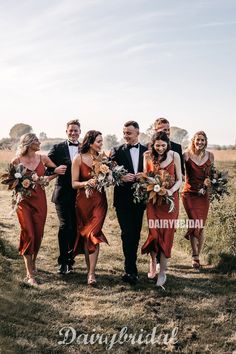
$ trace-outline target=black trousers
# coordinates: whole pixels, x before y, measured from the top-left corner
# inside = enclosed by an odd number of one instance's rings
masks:
[[[125,260],[124,265],[124,269],[127,274],[133,274],[137,275],[138,273],[137,266],[136,266],[138,246],[139,244],[141,230],[144,211],[145,209],[143,205],[137,204],[130,204],[130,205],[123,207],[116,206],[116,211],[118,220],[121,230],[121,235],[123,251],[124,256]]]
[[[56,203],[55,205],[57,214],[59,221],[58,241],[59,245],[59,252],[58,263],[59,265],[64,264],[73,265],[74,261],[73,252],[76,236],[76,219],[75,206],[75,202],[74,200],[68,201],[64,203]]]

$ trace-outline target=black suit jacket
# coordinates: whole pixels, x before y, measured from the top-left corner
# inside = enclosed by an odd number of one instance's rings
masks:
[[[181,170],[183,175],[185,175],[185,167],[184,160],[183,156],[182,149],[181,145],[172,141],[170,141],[171,146],[171,150],[175,151],[176,152],[180,155],[181,165]]]
[[[72,163],[70,158],[69,149],[67,141],[65,141],[58,144],[54,145],[48,154],[50,158],[57,166],[62,165],[66,165],[67,169],[64,175],[58,175],[56,181],[55,186],[52,197],[52,202],[57,203],[75,202],[76,192],[77,191],[72,188],[71,173],[71,167]],[[80,148],[80,144],[78,147],[78,153]]]
[[[132,189],[131,188],[133,184],[132,182],[126,182],[121,186],[115,186],[114,191],[114,206],[117,207],[124,207],[133,204],[133,194],[134,190]],[[127,147],[126,144],[124,144],[120,146],[112,149],[111,156],[111,160],[115,161],[118,165],[123,165],[126,170],[130,173],[134,173],[132,161],[130,153],[130,151]],[[139,159],[138,172],[143,172],[143,154],[147,149],[148,148],[140,144],[139,151]]]

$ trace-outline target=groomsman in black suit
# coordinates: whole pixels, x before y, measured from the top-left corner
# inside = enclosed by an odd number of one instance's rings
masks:
[[[136,205],[133,201],[133,194],[134,190],[131,188],[139,173],[143,171],[143,153],[148,149],[138,142],[139,132],[139,126],[137,122],[133,121],[129,121],[124,124],[123,133],[125,144],[113,149],[111,153],[111,159],[119,165],[123,165],[128,172],[123,178],[123,185],[114,187],[114,206],[116,210],[118,220],[121,230],[121,236],[124,256],[125,260],[124,265],[125,273],[122,277],[123,281],[127,282],[131,284],[136,284],[138,277],[138,272],[136,264],[137,258],[137,253],[142,225],[143,214],[146,207],[141,203]]]
[[[164,131],[170,139],[170,125],[169,121],[165,118],[157,118],[154,123],[153,128],[155,132],[157,132]],[[183,177],[185,174],[184,160],[183,157],[182,149],[181,145],[172,141],[170,141],[171,146],[171,150],[175,151],[176,152],[180,155],[181,163],[181,167]]]
[[[59,221],[58,242],[59,242],[58,273],[61,274],[67,274],[73,272],[73,266],[74,262],[73,255],[73,251],[76,234],[76,219],[75,208],[76,190],[72,188],[71,173],[71,167],[72,161],[75,155],[80,152],[80,145],[78,141],[81,131],[79,121],[75,119],[68,122],[66,132],[67,136],[67,140],[53,146],[48,155],[50,158],[57,166],[63,165],[59,167],[64,170],[59,172],[55,168],[55,172],[60,173],[57,177],[52,197],[52,201],[55,205],[56,210]]]

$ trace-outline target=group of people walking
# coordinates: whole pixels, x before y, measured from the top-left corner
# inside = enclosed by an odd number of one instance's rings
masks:
[[[178,219],[179,209],[179,190],[184,180],[184,185],[181,195],[185,209],[189,219],[202,220],[202,227],[189,228],[185,237],[190,241],[192,249],[192,265],[195,269],[200,267],[199,258],[204,240],[203,229],[206,220],[209,207],[209,197],[206,189],[206,194],[199,194],[199,190],[206,186],[206,182],[214,156],[206,150],[207,144],[206,134],[202,131],[197,132],[192,138],[190,146],[183,155],[181,145],[170,141],[170,124],[166,118],[158,118],[154,124],[154,132],[151,142],[146,147],[139,142],[139,124],[134,121],[129,121],[124,124],[123,131],[123,136],[125,143],[111,150],[109,158],[127,170],[127,174],[122,177],[122,184],[114,186],[114,205],[121,232],[121,239],[124,258],[124,273],[121,277],[123,281],[133,285],[139,281],[137,262],[137,255],[145,207],[148,220],[163,220],[172,221]],[[93,129],[86,133],[82,143],[78,143],[81,130],[79,120],[72,120],[67,123],[66,132],[67,140],[53,146],[47,156],[36,153],[40,150],[40,142],[35,134],[29,133],[22,136],[17,154],[12,163],[16,165],[20,163],[24,165],[28,173],[37,172],[38,176],[48,175],[48,180],[56,179],[52,200],[55,206],[59,222],[58,241],[59,246],[58,273],[65,276],[73,271],[74,257],[83,252],[87,266],[87,282],[90,286],[96,283],[95,271],[99,253],[99,243],[108,242],[102,230],[107,211],[107,202],[105,189],[100,192],[96,188],[96,180],[91,173],[94,162],[101,152],[103,143],[102,133]],[[27,273],[26,281],[32,285],[37,285],[35,277],[37,256],[42,240],[47,211],[46,197],[44,189],[38,184],[32,191],[31,196],[24,198],[20,203],[17,209],[17,214],[21,229],[19,250],[24,259]],[[141,249],[142,254],[150,253],[150,267],[147,278],[157,279],[156,285],[162,287],[166,281],[167,260],[171,257],[175,228],[170,222],[167,227],[152,227],[149,223],[149,234]],[[175,207],[169,213],[168,206],[164,201],[154,204],[152,200],[146,204],[134,202],[132,185],[141,177],[143,172],[154,172],[162,170],[167,171],[172,179],[172,185],[163,190],[163,194],[173,198]],[[91,196],[87,199],[86,190],[87,186],[93,189]]]

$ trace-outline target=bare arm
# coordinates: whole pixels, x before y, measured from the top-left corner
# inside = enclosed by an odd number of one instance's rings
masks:
[[[170,196],[181,187],[182,183],[182,177],[181,162],[180,157],[178,153],[174,153],[174,159],[175,169],[176,177],[176,181],[172,188],[171,188],[168,190],[167,191],[168,195]]]
[[[85,187],[87,182],[79,182],[80,171],[81,161],[81,157],[80,155],[76,155],[72,162],[72,187],[75,189],[77,189]]]
[[[150,158],[150,151],[146,151],[143,155],[143,172],[146,173],[147,173],[148,161]]]

